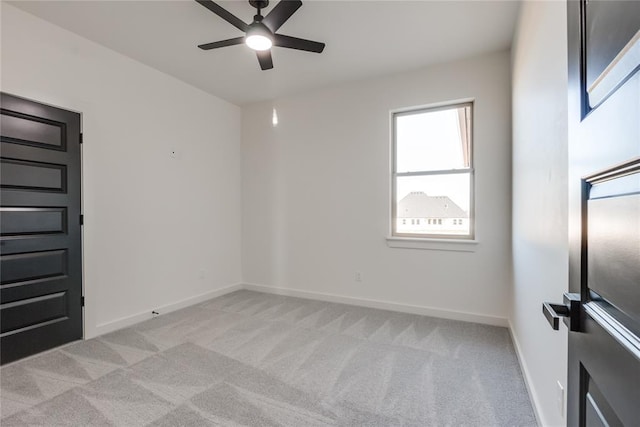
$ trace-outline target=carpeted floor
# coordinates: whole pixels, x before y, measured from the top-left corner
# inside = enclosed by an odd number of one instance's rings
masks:
[[[81,341],[1,368],[2,426],[42,425],[195,426],[221,425],[278,426],[530,426],[537,425],[507,329],[373,309],[244,291],[240,291],[91,340]]]

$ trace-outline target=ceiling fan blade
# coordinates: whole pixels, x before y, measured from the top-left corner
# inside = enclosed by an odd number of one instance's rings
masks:
[[[320,53],[324,50],[325,44],[323,43],[313,41],[289,36],[278,34],[274,34],[274,39],[273,43],[275,47],[276,46],[300,50],[312,52]]]
[[[272,69],[273,68],[273,64],[271,52],[270,50],[266,50],[262,51],[256,51],[257,56],[261,69],[264,70]]]
[[[244,22],[217,4],[210,0],[195,0],[200,4],[214,13],[237,28],[244,32],[248,30],[249,26]]]
[[[265,25],[273,32],[277,31],[302,5],[302,1],[298,0],[280,0],[278,4],[272,9],[261,22]]]
[[[245,36],[220,41],[214,42],[198,45],[199,48],[203,50],[209,50],[234,45],[243,44],[245,40]]]

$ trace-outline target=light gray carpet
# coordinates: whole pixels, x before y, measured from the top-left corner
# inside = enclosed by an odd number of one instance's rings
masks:
[[[91,340],[81,341],[1,368],[2,426],[44,425],[193,426],[225,425],[272,426],[532,426],[536,423],[507,329],[373,309],[244,291],[240,291]]]

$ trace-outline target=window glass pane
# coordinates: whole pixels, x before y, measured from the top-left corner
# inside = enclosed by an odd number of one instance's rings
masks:
[[[469,173],[461,173],[459,174],[400,177],[396,177],[396,233],[424,235],[458,235],[462,236],[470,234],[470,188],[471,182]]]
[[[411,172],[458,169],[470,167],[469,151],[470,141],[470,106],[459,107],[432,111],[425,111],[409,114],[401,114],[396,116],[395,128],[396,138],[396,172]]]

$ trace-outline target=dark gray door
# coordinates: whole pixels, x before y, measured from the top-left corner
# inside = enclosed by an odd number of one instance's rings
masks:
[[[569,332],[568,424],[572,426],[640,426],[640,75],[640,1],[570,0],[568,4],[569,76],[569,135],[570,291],[581,300],[574,310],[574,330]]]
[[[82,284],[80,216],[80,115],[2,93],[0,131],[1,135],[0,166],[1,203],[0,210],[1,238],[0,339],[1,363],[5,363],[82,337]]]

